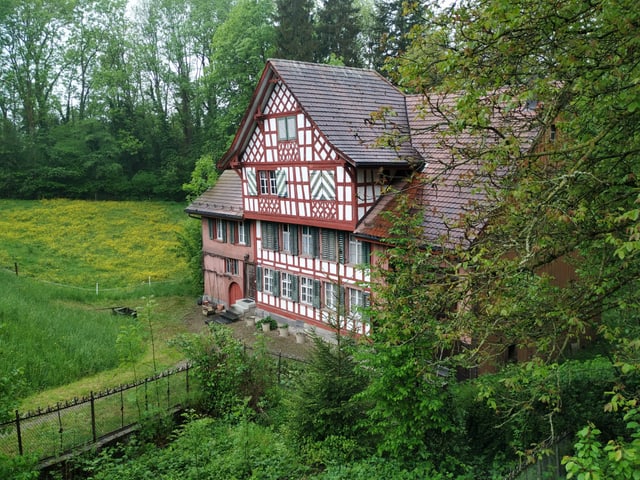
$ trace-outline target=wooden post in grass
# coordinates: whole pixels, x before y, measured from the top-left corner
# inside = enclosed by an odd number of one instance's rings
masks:
[[[94,443],[97,441],[96,429],[95,414],[95,399],[93,391],[92,391],[90,395],[91,417],[92,438]]]
[[[21,435],[20,418],[19,412],[16,408],[15,412],[16,424],[16,429],[18,445],[18,450],[20,455],[23,455],[23,447]]]

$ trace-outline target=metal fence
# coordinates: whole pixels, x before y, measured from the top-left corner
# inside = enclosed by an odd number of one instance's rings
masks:
[[[131,384],[122,385],[116,388],[78,399],[24,414],[15,411],[15,419],[0,424],[0,453],[10,456],[27,454],[36,455],[42,460],[57,457],[82,446],[94,444],[104,438],[121,432],[136,424],[150,412],[167,411],[187,404],[191,399],[193,390],[189,373],[189,364]]]

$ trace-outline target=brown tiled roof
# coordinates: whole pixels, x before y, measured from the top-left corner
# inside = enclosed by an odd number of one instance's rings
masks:
[[[395,192],[406,193],[424,209],[424,241],[434,246],[447,248],[469,245],[482,230],[489,219],[489,212],[493,203],[487,196],[487,187],[491,187],[493,181],[503,178],[507,171],[488,171],[483,152],[496,143],[499,138],[497,130],[507,130],[521,141],[521,150],[530,150],[538,132],[532,124],[533,112],[522,110],[496,112],[490,123],[496,130],[488,129],[473,135],[467,130],[455,136],[443,136],[442,131],[457,97],[453,96],[444,96],[427,99],[422,96],[407,96],[407,106],[412,129],[412,141],[426,161],[426,167],[410,183],[399,185],[398,189],[387,195],[372,209],[357,228],[356,234],[380,239],[388,237],[391,224],[380,212],[394,209],[397,204]]]
[[[268,61],[251,103],[230,149],[220,162],[221,167],[242,150],[255,126],[254,114],[261,111],[273,88],[273,81],[281,81],[291,92],[301,108],[327,138],[333,147],[344,155],[347,161],[357,166],[384,166],[395,165],[407,167],[410,162],[419,161],[419,155],[408,139],[409,127],[404,95],[377,72],[370,70],[286,60],[273,59]],[[384,134],[396,132],[407,139],[392,148],[375,145],[376,141]],[[392,111],[385,122],[371,122],[371,114],[381,110]]]
[[[240,177],[237,172],[230,170],[225,170],[220,176],[215,184],[201,195],[184,210],[190,214],[241,220],[243,216],[242,187]]]

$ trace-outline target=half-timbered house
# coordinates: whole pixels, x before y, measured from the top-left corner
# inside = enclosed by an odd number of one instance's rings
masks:
[[[424,97],[405,95],[375,71],[285,60],[268,61],[230,148],[217,164],[222,173],[218,183],[189,206],[187,212],[202,218],[205,295],[230,308],[249,304],[281,321],[302,322],[307,326],[329,328],[332,322],[360,334],[367,332],[367,323],[361,318],[362,308],[368,304],[370,273],[368,266],[378,259],[386,232],[382,214],[392,206],[393,191],[416,172],[433,179],[421,184],[419,196],[425,207],[424,232],[428,243],[442,247],[469,240],[470,231],[455,227],[461,216],[482,199],[476,187],[468,182],[478,165],[466,162],[456,169],[444,168],[456,147],[445,149],[436,133],[438,120],[423,109]],[[531,114],[524,109],[521,118],[511,119],[533,143],[535,135],[525,118]],[[477,224],[475,233],[482,231],[482,224]]]
[[[404,95],[378,73],[368,70],[272,59],[267,63],[252,99],[231,146],[217,166],[223,172],[218,183],[187,208],[187,212],[202,217],[205,295],[229,307],[243,297],[254,300],[258,309],[278,319],[303,322],[313,327],[326,327],[340,315],[344,326],[361,334],[366,330],[358,309],[368,302],[369,265],[376,249],[366,239],[355,234],[358,225],[377,203],[389,183],[409,174],[423,160],[408,139],[409,125]],[[385,133],[404,135],[407,141],[391,146],[379,142]],[[375,112],[392,112],[392,122],[375,121]]]

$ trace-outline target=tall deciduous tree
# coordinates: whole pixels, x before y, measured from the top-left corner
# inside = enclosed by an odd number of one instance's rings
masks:
[[[485,0],[465,2],[427,23],[398,65],[403,83],[421,92],[457,92],[454,109],[443,108],[433,93],[425,99],[425,109],[440,117],[442,146],[452,145],[463,135],[477,138],[477,148],[454,149],[442,171],[479,161],[483,165],[476,175],[459,179],[474,184],[491,202],[472,209],[456,226],[487,224],[472,244],[450,252],[457,261],[458,276],[433,279],[434,288],[440,288],[446,278],[455,281],[461,307],[446,316],[448,321],[429,325],[429,317],[412,315],[412,329],[426,332],[435,327],[449,338],[472,338],[478,348],[469,350],[473,355],[492,354],[506,342],[521,347],[535,347],[537,361],[553,362],[565,355],[570,342],[582,336],[611,339],[610,355],[625,359],[619,382],[638,372],[638,281],[640,277],[639,245],[640,139],[636,131],[640,116],[640,38],[637,34],[640,15],[631,0],[586,2],[571,0],[559,4],[551,2]],[[548,275],[545,265],[563,260],[576,268],[576,278],[560,288]],[[528,128],[538,135],[534,138],[518,135],[508,122],[490,124],[489,119],[520,111],[529,122]],[[531,392],[531,402],[544,403],[544,392]],[[419,347],[422,334],[405,340]],[[637,392],[626,392],[637,402]],[[502,339],[490,348],[484,348],[496,339]]]
[[[275,46],[275,29],[273,25],[273,18],[276,6],[272,0],[241,0],[233,8],[224,24],[219,27],[213,38],[213,54],[211,64],[207,72],[206,83],[216,85],[216,104],[219,114],[216,120],[217,147],[222,150],[215,152],[216,158],[224,153],[236,131],[237,124],[244,112],[266,62],[273,54]]]

